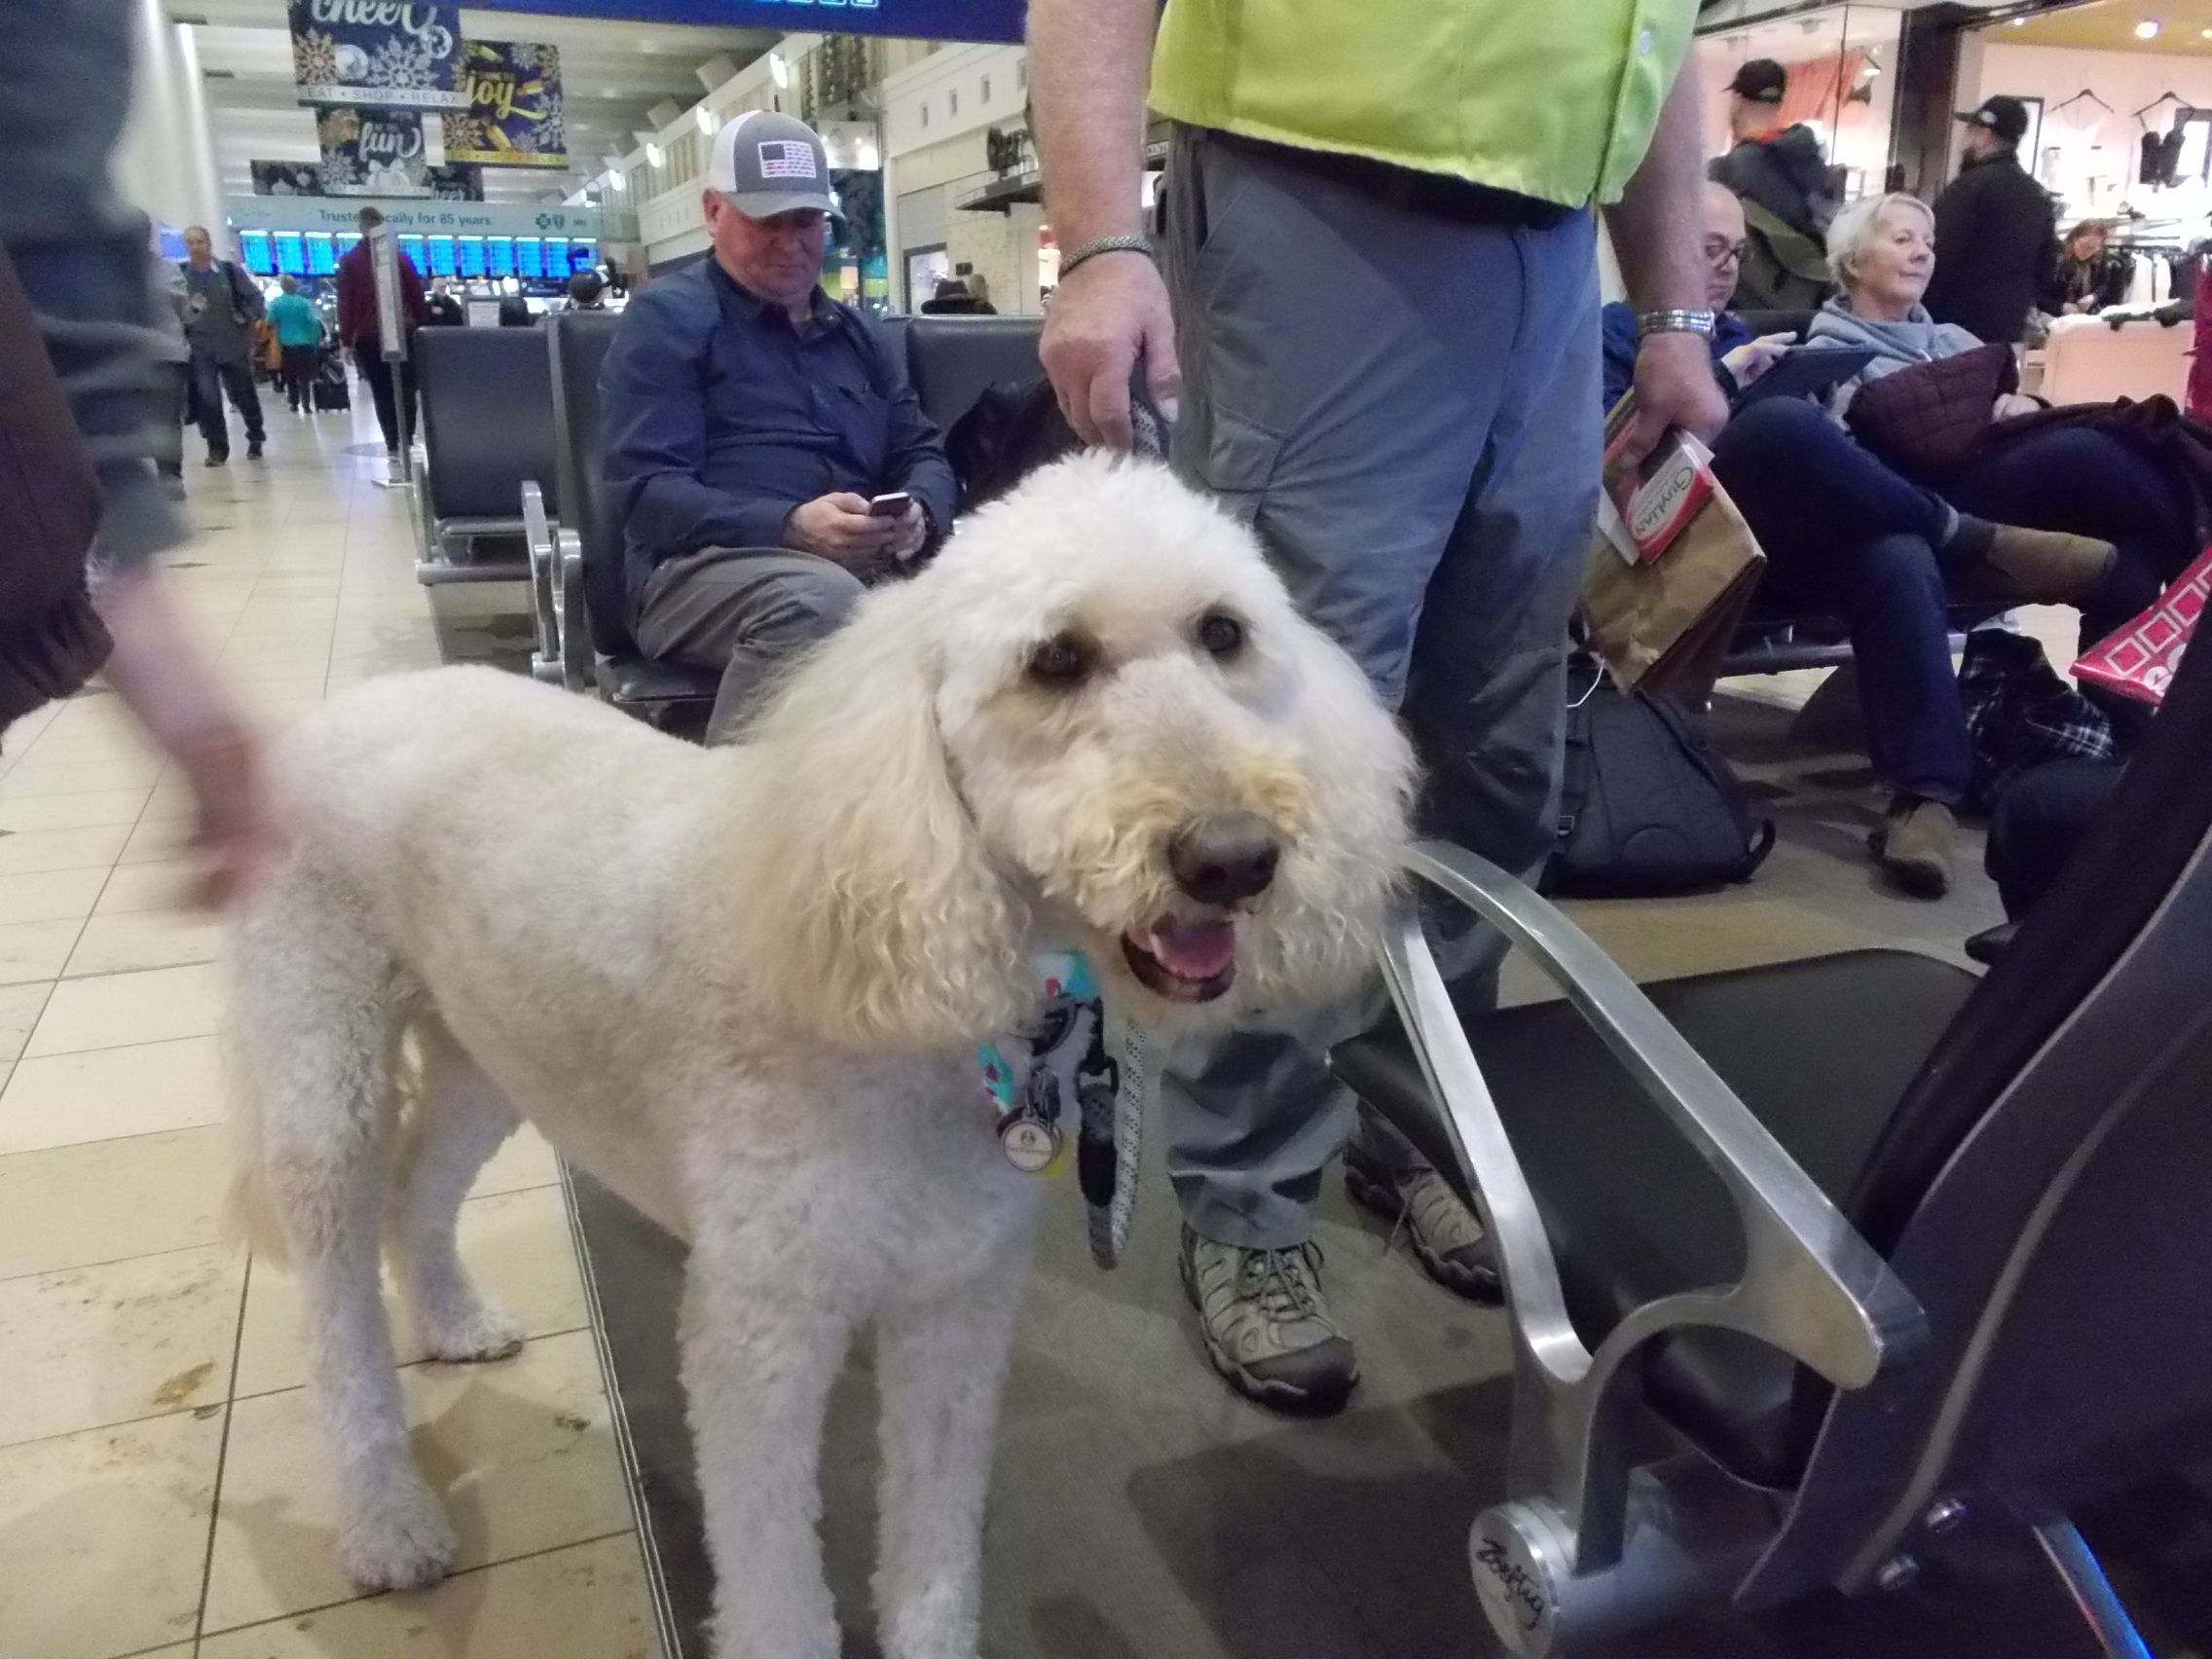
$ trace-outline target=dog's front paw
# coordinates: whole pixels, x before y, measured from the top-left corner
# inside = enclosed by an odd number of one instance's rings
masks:
[[[436,1497],[413,1469],[400,1475],[374,1478],[363,1491],[345,1495],[337,1547],[340,1565],[350,1579],[365,1591],[422,1589],[444,1578],[457,1556],[458,1540]]]
[[[515,1320],[495,1307],[477,1303],[465,1309],[448,1309],[434,1315],[418,1309],[416,1316],[417,1333],[427,1358],[452,1363],[471,1363],[505,1359],[520,1351],[525,1342],[525,1332]]]

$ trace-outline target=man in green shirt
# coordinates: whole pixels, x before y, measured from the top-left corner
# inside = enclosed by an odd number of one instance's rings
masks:
[[[1402,710],[1430,766],[1429,827],[1515,869],[1533,869],[1552,845],[1563,741],[1566,636],[1594,525],[1600,450],[1596,208],[1603,207],[1641,324],[1637,442],[1648,447],[1672,424],[1714,436],[1726,417],[1710,366],[1699,229],[1702,166],[1695,76],[1682,76],[1695,0],[1030,0],[1032,95],[1051,223],[1063,259],[1041,351],[1065,415],[1088,440],[1126,444],[1133,373],[1176,419],[1174,465],[1254,525],[1299,604],[1365,666],[1379,693]],[[1342,1016],[1244,1028],[1182,1061],[1167,1089],[1168,1162],[1185,1217],[1181,1268],[1214,1367],[1247,1396],[1286,1409],[1335,1410],[1357,1382],[1356,1358],[1322,1297],[1310,1219],[1323,1166],[1343,1148],[1354,1198],[1397,1219],[1428,1272],[1460,1294],[1494,1294],[1495,1271],[1478,1222],[1383,1124],[1361,1124],[1319,1059]],[[1148,59],[1152,107],[1177,123],[1165,189],[1165,275],[1157,263],[1139,212]],[[1474,972],[1497,947],[1466,932],[1443,940],[1447,972]]]
[[[313,414],[312,392],[316,369],[317,350],[323,338],[323,326],[312,303],[299,292],[296,278],[288,275],[279,277],[280,294],[267,305],[267,316],[276,334],[281,356],[280,383],[288,398],[290,410],[296,414]]]

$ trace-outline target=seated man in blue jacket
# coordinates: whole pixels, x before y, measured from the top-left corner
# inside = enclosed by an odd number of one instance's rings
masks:
[[[715,142],[704,203],[713,255],[638,294],[628,306],[601,371],[606,471],[625,532],[625,577],[636,638],[646,654],[721,673],[706,741],[725,742],[739,730],[782,661],[837,627],[870,578],[907,564],[950,525],[956,487],[938,432],[922,413],[899,354],[857,311],[830,299],[819,287],[831,197],[827,154],[817,133],[794,118],[753,111],[721,129]],[[871,512],[871,498],[902,493],[909,499]]]

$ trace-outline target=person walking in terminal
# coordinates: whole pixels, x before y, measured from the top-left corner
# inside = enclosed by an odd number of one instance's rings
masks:
[[[263,415],[251,366],[252,324],[263,315],[265,305],[260,291],[233,261],[215,259],[210,232],[194,225],[185,232],[187,258],[180,268],[185,288],[184,318],[199,426],[206,447],[206,465],[221,466],[230,459],[230,437],[222,401],[226,391],[245,425],[248,460],[260,459],[265,438]]]
[[[374,277],[372,236],[384,222],[380,209],[365,205],[357,216],[361,240],[339,261],[337,278],[340,345],[352,353],[358,371],[369,388],[388,459],[396,461],[402,445],[412,443],[417,398],[417,380],[413,350],[408,350],[395,370],[384,352]],[[392,254],[399,287],[398,306],[400,326],[408,335],[429,319],[421,277],[405,250],[395,248]]]
[[[1595,522],[1600,438],[1596,209],[1603,204],[1644,331],[1635,371],[1644,448],[1674,424],[1713,437],[1727,414],[1705,347],[1714,324],[1695,235],[1702,169],[1696,76],[1679,76],[1697,8],[1688,0],[1592,0],[1567,8],[1499,0],[1242,9],[1215,1],[1034,0],[1029,13],[1034,105],[1051,218],[1064,257],[1041,350],[1066,418],[1085,439],[1128,444],[1132,371],[1178,416],[1174,465],[1254,525],[1296,597],[1406,716],[1431,768],[1431,827],[1513,869],[1532,868],[1552,846],[1564,729],[1566,637]],[[1324,1412],[1342,1406],[1359,1376],[1352,1345],[1324,1299],[1311,1215],[1324,1168],[1353,1135],[1355,1109],[1319,1059],[1333,1027],[1260,1023],[1193,1050],[1167,1078],[1168,1162],[1184,1215],[1180,1266],[1213,1366],[1239,1391],[1272,1406]],[[1419,1260],[1456,1292],[1491,1294],[1496,1280],[1479,1222],[1394,1134],[1368,1123],[1346,1159],[1353,1196],[1404,1224]],[[1146,231],[1140,180],[1148,103],[1176,124],[1167,178],[1165,274]],[[1447,941],[1448,966],[1471,973],[1496,945],[1474,937]]]
[[[292,414],[312,414],[317,351],[324,334],[321,322],[312,303],[299,293],[297,279],[287,274],[279,278],[280,295],[269,304],[268,314],[281,352],[280,383]]]
[[[92,542],[67,530],[67,513],[33,509],[6,515],[11,534],[0,539],[0,741],[11,721],[101,672],[191,792],[194,896],[211,904],[231,901],[275,858],[279,836],[267,808],[257,736],[216,671],[157,556],[187,544],[192,531],[153,466],[175,443],[173,384],[162,357],[164,298],[148,277],[149,224],[117,196],[110,169],[131,88],[131,15],[100,0],[52,0],[12,18],[0,70],[0,466],[25,494],[0,490],[12,502],[49,508],[80,494],[72,472],[91,470],[80,497],[97,511]]]
[[[2029,110],[2018,98],[1997,94],[1954,119],[1967,128],[1961,171],[1937,197],[1934,209],[1936,238],[1943,252],[1943,268],[1925,292],[1928,311],[1936,321],[1961,326],[1981,341],[2018,345],[2025,336],[2029,315],[2052,278],[2058,257],[2054,201],[2022,166],[2016,151],[2030,125]]]
[[[713,255],[634,294],[601,369],[607,477],[624,525],[627,587],[638,642],[649,655],[708,669],[722,676],[706,733],[710,744],[731,739],[791,653],[833,631],[869,581],[911,563],[951,522],[956,491],[940,434],[923,414],[898,355],[862,313],[820,289],[829,218],[836,211],[823,140],[797,119],[756,110],[723,127],[716,138],[704,206]]]

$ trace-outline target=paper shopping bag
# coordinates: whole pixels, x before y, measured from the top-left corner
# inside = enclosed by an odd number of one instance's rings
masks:
[[[1730,640],[1763,570],[1765,558],[1747,523],[1711,471],[1704,447],[1675,432],[1641,468],[1634,497],[1663,503],[1657,513],[1626,505],[1617,479],[1608,477],[1604,523],[1587,559],[1580,604],[1590,643],[1623,688],[1672,692],[1702,700],[1716,678]],[[1633,413],[1633,392],[1607,417],[1607,452],[1611,453]],[[1648,533],[1655,518],[1667,527],[1664,541]]]
[[[2153,705],[2160,705],[2212,590],[2212,548],[2205,549],[2151,608],[2078,658],[2073,668],[2076,679]]]

